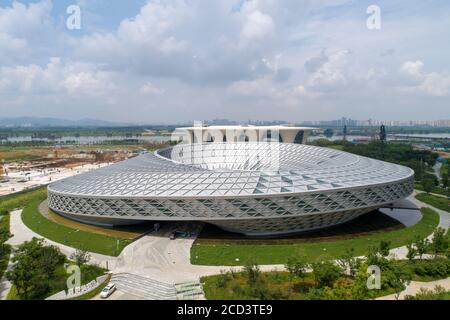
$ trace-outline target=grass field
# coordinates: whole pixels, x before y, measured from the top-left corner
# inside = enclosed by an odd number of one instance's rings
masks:
[[[0,152],[3,158],[6,162],[19,161],[27,161],[40,159],[44,157],[53,152],[53,148],[47,147],[36,147],[38,146],[30,147],[18,147],[0,146]]]
[[[431,193],[440,194],[446,196],[450,196],[450,189],[444,189],[443,187],[439,187],[435,186],[431,191]],[[421,191],[425,191],[423,186],[419,183],[415,183],[415,187],[414,188]]]
[[[120,253],[130,242],[124,239],[95,234],[80,230],[71,228],[58,224],[43,217],[38,208],[39,204],[46,199],[46,193],[35,196],[28,204],[27,204],[22,213],[22,220],[27,227],[46,238],[59,243],[75,248],[83,249],[92,252],[112,256],[118,256]]]
[[[415,196],[420,201],[424,202],[434,207],[445,211],[450,212],[450,202],[448,198],[436,196],[429,194],[425,193],[421,193]]]
[[[67,245],[76,248],[84,249],[93,252],[113,256],[118,256],[123,249],[130,243],[129,239],[120,237],[110,236],[89,232],[75,228],[71,228],[54,222],[42,216],[39,212],[38,207],[40,203],[46,199],[47,195],[46,187],[42,187],[37,189],[6,196],[0,198],[0,212],[6,213],[15,209],[24,208],[22,218],[27,227],[44,237],[59,243]]]
[[[357,236],[368,235],[403,229],[406,227],[398,221],[378,211],[370,212],[346,223],[328,228],[305,233],[273,238],[261,237],[247,237],[236,233],[226,232],[215,226],[208,224],[205,225],[195,242],[202,245],[204,244],[208,245],[221,244],[228,245],[243,244],[247,245],[252,244],[264,244],[271,245],[307,243],[323,241],[331,241],[351,239]]]
[[[65,226],[72,229],[76,229],[81,231],[85,231],[90,233],[102,235],[115,238],[126,239],[132,241],[136,238],[141,236],[154,226],[153,225],[145,224],[134,226],[125,226],[114,228],[100,227],[79,222],[66,218],[50,210],[45,206],[41,203],[41,207],[46,207],[39,210],[46,210],[44,216],[51,221],[59,225]],[[41,215],[45,211],[40,211]]]
[[[306,243],[283,245],[254,245],[238,244],[234,245],[226,244],[194,244],[191,250],[191,263],[198,265],[218,265],[231,266],[244,265],[251,261],[261,265],[268,264],[285,264],[290,257],[300,257],[309,262],[325,259],[333,259],[337,258],[343,254],[347,248],[354,248],[356,255],[363,255],[369,246],[373,246],[378,245],[381,240],[390,241],[393,248],[405,245],[416,236],[425,237],[431,234],[437,226],[439,222],[439,216],[435,211],[428,208],[422,208],[423,218],[416,225],[399,230],[370,235],[356,236],[352,239]]]
[[[29,202],[37,197],[46,197],[47,192],[45,187],[41,187],[33,190],[24,191],[17,193],[5,196],[0,197],[0,212],[4,212],[4,213],[12,211],[12,210],[22,208],[28,204]]]
[[[7,162],[29,161],[42,159],[53,153],[55,149],[54,147],[46,146],[0,146],[1,160],[5,160]],[[165,146],[164,144],[152,146],[152,145],[147,146],[142,144],[131,145],[111,144],[98,144],[93,145],[81,145],[73,147],[65,147],[59,150],[60,154],[65,152],[72,153],[77,152],[77,150],[91,151],[98,150],[125,150],[130,151],[141,150],[146,148],[151,149],[156,149]]]

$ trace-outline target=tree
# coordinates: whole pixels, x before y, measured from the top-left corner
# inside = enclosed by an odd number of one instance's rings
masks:
[[[299,259],[291,258],[290,258],[285,265],[286,271],[287,269],[292,278],[297,277],[301,279],[304,277],[308,267],[308,264]]]
[[[435,180],[427,177],[422,180],[422,184],[423,188],[426,193],[429,193],[434,189],[435,185]]]
[[[324,135],[328,138],[330,138],[334,135],[334,131],[331,129],[329,128],[324,131]]]
[[[81,249],[75,249],[77,250],[70,255],[70,259],[74,261],[78,266],[80,266],[89,262],[90,258],[90,254],[85,250]]]
[[[416,248],[417,254],[418,255],[420,260],[422,260],[424,254],[426,254],[429,248],[430,244],[429,240],[426,238],[421,238],[420,236],[416,236],[414,244]]]
[[[343,272],[342,268],[335,264],[331,262],[327,261],[320,262],[316,262],[311,265],[316,284],[320,288],[327,286],[332,287],[335,281],[341,276]]]
[[[437,257],[439,253],[443,253],[446,252],[449,247],[449,241],[448,237],[446,237],[445,233],[445,229],[439,227],[435,230],[430,247],[435,255],[435,257]]]
[[[355,277],[356,272],[360,265],[361,264],[361,260],[356,257],[355,256],[355,252],[354,248],[346,248],[346,249],[343,255],[337,261],[339,265],[344,271],[348,271],[348,272],[351,277]]]
[[[446,173],[445,172],[442,176],[442,184],[444,188],[448,188],[449,186],[449,175]]]
[[[384,125],[381,125],[380,130],[380,142],[381,140],[384,144],[387,140],[386,129]]]
[[[384,257],[388,257],[389,256],[390,248],[390,243],[389,241],[381,240],[379,244],[379,250],[380,254]]]
[[[406,255],[409,261],[413,261],[417,254],[417,250],[414,245],[413,242],[410,242],[410,243],[406,245],[408,251]]]
[[[22,244],[15,251],[12,259],[13,267],[6,274],[7,279],[15,286],[19,297],[26,299],[33,299],[45,296],[49,289],[49,279],[53,277],[57,267],[64,262],[65,256],[61,253],[57,247],[51,246],[44,246],[44,240],[35,238]]]
[[[379,245],[374,247],[369,247],[367,257],[367,263],[370,267],[370,265],[375,265],[381,268],[386,265],[388,265],[389,262],[387,258],[389,255],[389,249],[390,243],[384,240],[380,241]]]
[[[347,125],[344,125],[343,132],[343,140],[345,141],[347,140],[347,136],[348,132]]]

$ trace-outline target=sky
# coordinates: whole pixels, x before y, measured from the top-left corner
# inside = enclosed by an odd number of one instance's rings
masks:
[[[35,116],[72,119],[91,118],[113,121],[143,123],[170,123],[221,118],[237,120],[286,120],[292,122],[335,119],[343,116],[361,120],[370,119],[425,120],[450,119],[450,2],[435,0],[391,0],[385,1],[327,0],[126,0],[60,0],[12,1],[0,0],[0,117]],[[68,28],[66,23],[76,21],[67,9],[75,4],[80,10],[79,28]],[[379,17],[367,9],[374,5],[379,8]]]

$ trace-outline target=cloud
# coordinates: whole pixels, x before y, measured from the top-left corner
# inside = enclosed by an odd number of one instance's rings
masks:
[[[4,67],[0,68],[0,92],[6,92],[24,95],[56,94],[61,95],[67,94],[72,97],[91,97],[104,96],[113,92],[117,88],[112,81],[109,73],[97,69],[93,65],[77,63],[70,63],[64,64],[59,57],[53,57],[44,68],[35,64],[27,65],[21,65],[13,67]]]
[[[408,61],[403,64],[401,68],[401,71],[407,74],[414,76],[420,76],[423,68],[424,64],[422,61],[418,60],[416,61]]]
[[[436,72],[426,73],[423,71],[424,65],[423,61],[417,60],[415,61],[406,61],[401,67],[401,72],[402,72],[412,77],[414,81],[412,85],[403,87],[403,89],[409,92],[417,92],[426,94],[432,96],[441,97],[448,96],[450,92],[450,74],[443,72],[442,73]]]
[[[157,87],[153,84],[149,82],[147,82],[140,88],[139,92],[144,95],[159,95],[163,93],[163,90]]]
[[[328,53],[322,52],[320,56],[308,60],[304,67],[313,74],[311,74],[306,82],[307,87],[313,88],[318,91],[331,89],[339,86],[346,85],[348,81],[346,73],[347,71],[347,64],[350,51],[346,49],[341,49]]]
[[[173,0],[149,2],[143,6],[135,17],[123,20],[115,32],[97,33],[83,37],[75,46],[78,59],[105,64],[109,68],[129,71],[145,76],[174,78],[193,84],[228,84],[234,81],[254,79],[271,71],[260,61],[273,56],[272,48],[275,40],[275,23],[270,15],[260,10],[257,6],[253,7],[246,4],[238,11],[232,11],[233,3],[228,1],[219,1],[217,5],[207,4],[197,1],[189,2]]]
[[[82,11],[82,30],[71,32],[64,27],[65,1],[36,0],[32,1],[15,1],[0,8],[0,112],[14,116],[19,105],[29,114],[42,115],[68,114],[81,117],[103,117],[141,121],[147,115],[151,120],[172,122],[221,117],[243,119],[253,118],[302,120],[341,117],[369,118],[402,117],[413,115],[417,117],[448,117],[450,56],[441,54],[450,50],[450,44],[441,40],[449,35],[450,21],[446,15],[450,7],[448,3],[431,0],[432,4],[413,0],[409,6],[398,6],[397,1],[380,1],[383,23],[380,31],[369,31],[366,27],[366,4],[351,0],[319,1],[303,0],[214,0],[156,0],[124,2],[116,1],[110,12],[105,8],[112,5],[104,1],[79,1]]]
[[[32,46],[39,46],[46,42],[47,38],[53,36],[50,12],[52,8],[52,4],[50,0],[43,1],[26,5],[16,1],[12,2],[11,6],[7,7],[0,7],[0,65],[11,65],[17,62],[21,62],[30,57],[30,51]]]
[[[274,30],[275,28],[273,20],[269,15],[261,13],[260,11],[254,11],[247,15],[241,31],[241,39],[246,42],[261,41],[274,36]]]

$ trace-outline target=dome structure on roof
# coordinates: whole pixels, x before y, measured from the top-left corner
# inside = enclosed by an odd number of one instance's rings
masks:
[[[101,225],[118,225],[138,223],[145,221],[201,221],[213,224],[230,231],[259,236],[285,234],[324,228],[349,221],[361,215],[410,195],[413,190],[414,172],[409,168],[336,150],[299,144],[260,142],[182,144],[144,155],[93,171],[53,183],[48,188],[49,208],[60,214],[79,221]]]

